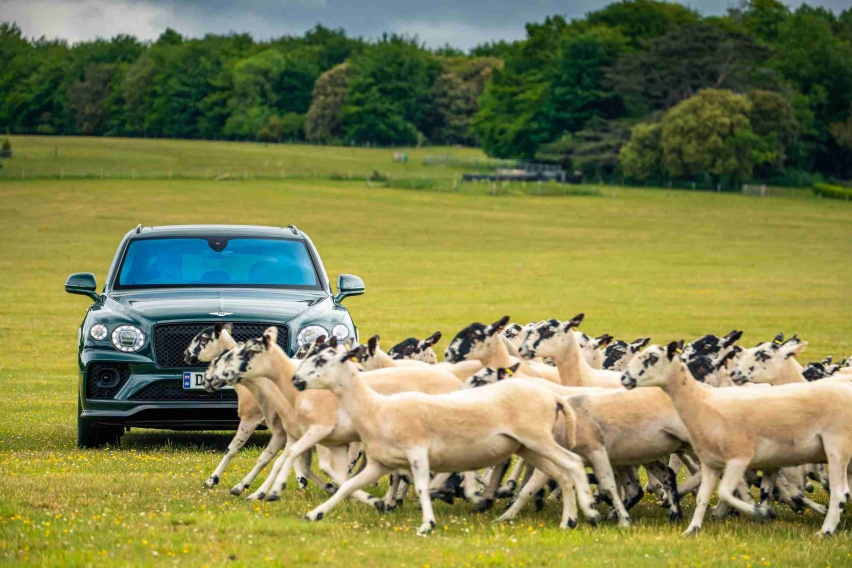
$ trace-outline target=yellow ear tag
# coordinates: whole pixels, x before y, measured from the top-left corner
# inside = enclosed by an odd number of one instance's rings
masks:
[[[505,371],[506,374],[510,376],[514,375],[514,370],[513,370],[510,368],[506,368]]]
[[[357,356],[352,355],[349,359],[352,362],[357,362]]]

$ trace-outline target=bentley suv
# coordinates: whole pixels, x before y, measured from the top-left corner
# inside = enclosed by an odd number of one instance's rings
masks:
[[[260,336],[269,325],[278,327],[278,343],[289,355],[321,335],[336,336],[339,340],[358,339],[358,331],[347,309],[340,304],[345,297],[364,294],[364,283],[357,276],[342,274],[337,279],[338,293],[334,294],[318,253],[308,236],[294,226],[276,227],[209,225],[146,227],[139,226],[127,233],[119,245],[100,294],[93,273],[70,274],[65,285],[66,292],[87,296],[93,300],[78,330],[78,446],[95,447],[118,442],[122,434],[131,427],[180,430],[235,429],[238,424],[236,392],[230,387],[210,394],[202,388],[203,366],[185,361],[183,351],[198,332],[218,322],[230,323],[237,342]]]

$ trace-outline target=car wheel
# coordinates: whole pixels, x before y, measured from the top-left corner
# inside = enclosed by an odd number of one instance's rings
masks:
[[[82,407],[78,397],[77,434],[77,446],[80,448],[98,448],[110,444],[118,445],[123,432],[123,427],[117,426],[98,425],[82,417]]]

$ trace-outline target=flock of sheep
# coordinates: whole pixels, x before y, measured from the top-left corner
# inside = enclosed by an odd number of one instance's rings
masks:
[[[216,486],[231,459],[263,421],[273,436],[252,470],[229,491],[240,496],[283,447],[267,478],[248,499],[279,500],[292,469],[301,488],[311,481],[330,494],[328,500],[307,514],[308,520],[320,520],[347,496],[381,511],[400,506],[410,485],[415,487],[424,520],[417,533],[424,534],[436,526],[431,500],[464,497],[480,512],[491,508],[497,498],[512,500],[498,520],[512,520],[530,499],[540,508],[547,499],[562,499],[561,527],[575,527],[579,508],[590,524],[599,520],[596,502],[610,507],[606,517],[629,527],[629,511],[648,491],[658,496],[673,522],[681,519],[680,498],[697,491],[695,512],[685,534],[698,532],[717,482],[719,503],[711,515],[721,517],[736,512],[764,518],[775,517],[774,501],[800,512],[807,508],[825,517],[820,534],[835,533],[852,485],[852,359],[832,364],[830,358],[803,368],[795,358],[808,345],[794,336],[785,341],[783,335],[748,349],[735,345],[743,332],[651,346],[647,337],[626,344],[607,334],[594,339],[576,330],[584,318],[581,314],[568,321],[549,320],[521,326],[509,323],[508,315],[491,325],[474,323],[459,332],[445,350],[445,361],[439,363],[433,348],[441,336],[440,332],[424,340],[410,338],[384,353],[376,335],[366,345],[346,346],[322,338],[291,358],[277,345],[277,327],[267,328],[263,337],[236,344],[226,323],[199,332],[184,353],[188,363],[210,362],[204,386],[211,391],[231,384],[237,391],[241,423],[224,457],[204,486]],[[388,474],[390,487],[382,500],[362,490]],[[808,498],[818,483],[830,493],[828,507]],[[332,480],[328,482],[310,469],[315,449],[320,469]],[[639,480],[638,467],[644,467],[648,481],[644,488]],[[754,500],[750,487],[759,487],[759,501]]]

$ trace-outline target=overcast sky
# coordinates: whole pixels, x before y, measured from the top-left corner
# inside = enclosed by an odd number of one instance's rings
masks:
[[[142,40],[154,39],[168,26],[187,36],[200,36],[206,33],[248,32],[258,39],[301,33],[319,23],[332,28],[342,27],[351,35],[373,38],[385,31],[415,35],[432,48],[446,44],[465,49],[490,40],[523,38],[525,22],[540,21],[548,15],[558,14],[574,18],[611,3],[607,0],[582,0],[564,1],[542,0],[269,0],[0,0],[0,21],[15,21],[28,37],[59,37],[74,41],[131,33]],[[737,0],[693,0],[685,3],[705,14],[721,14]],[[850,0],[811,0],[809,4],[825,6],[837,12],[849,6]],[[799,6],[801,0],[786,1],[789,6]]]

